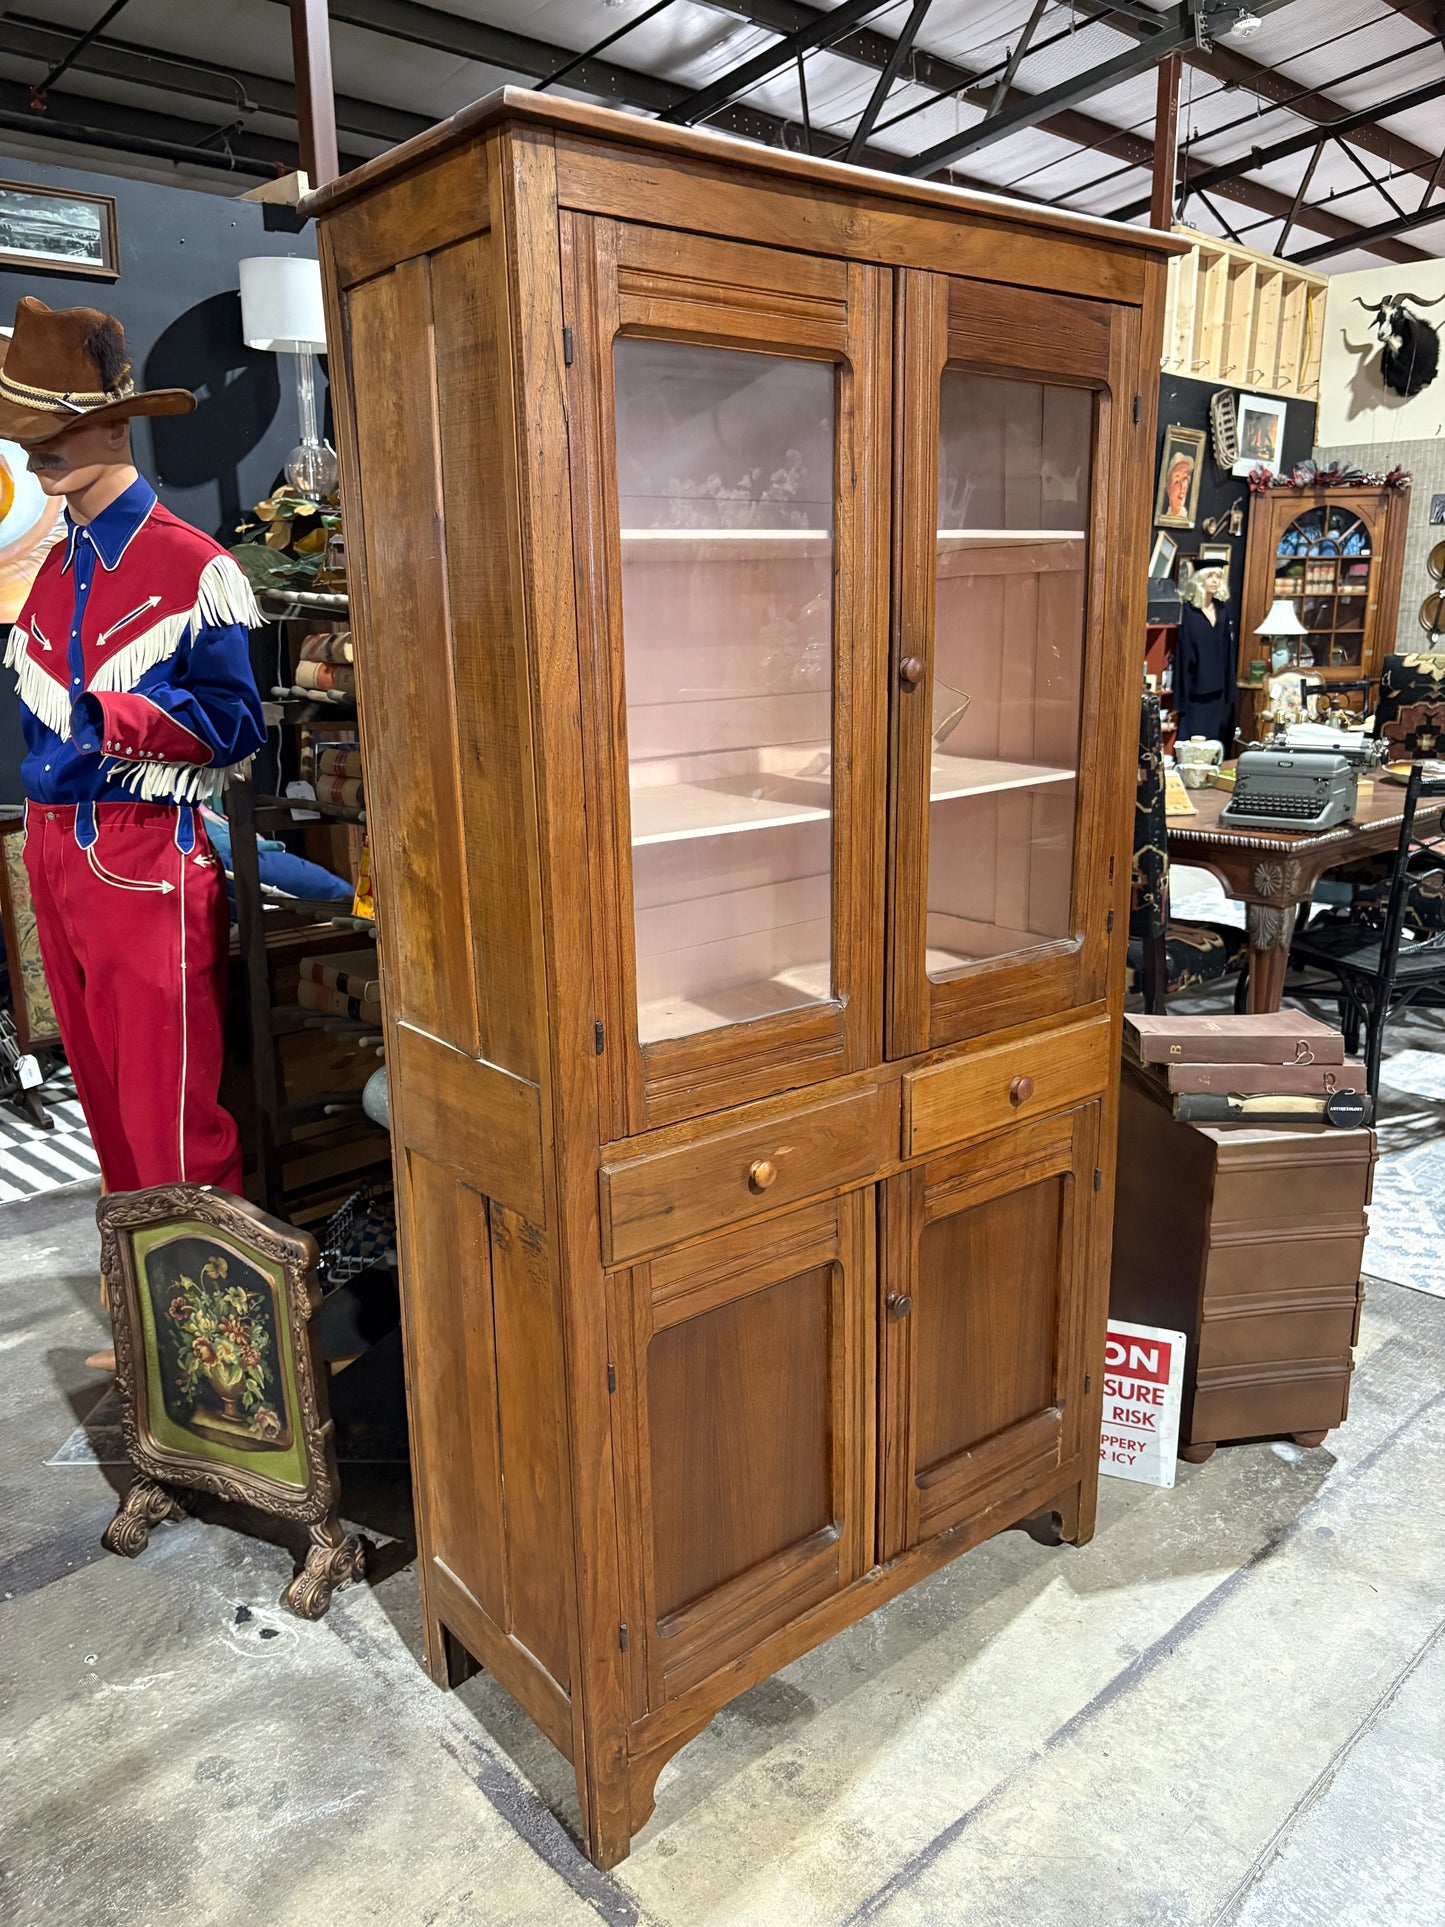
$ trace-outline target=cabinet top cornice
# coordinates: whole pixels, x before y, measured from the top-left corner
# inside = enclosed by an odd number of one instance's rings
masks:
[[[1187,253],[1192,238],[1017,199],[779,150],[710,129],[683,127],[514,87],[504,87],[302,198],[299,210],[305,217],[318,217],[493,127],[506,123],[548,127],[554,131],[690,160],[720,162],[741,171],[805,182],[911,206],[947,209],[1030,228],[1103,240],[1133,250],[1169,254]]]

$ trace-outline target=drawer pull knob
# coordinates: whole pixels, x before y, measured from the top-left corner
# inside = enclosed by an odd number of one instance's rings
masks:
[[[901,661],[899,667],[899,678],[904,687],[913,688],[920,683],[925,672],[925,665],[922,659],[915,656],[908,656]]]
[[[1030,1076],[1020,1075],[1013,1079],[1009,1088],[1010,1101],[1015,1105],[1020,1105],[1028,1101],[1034,1093],[1034,1081]]]
[[[748,1180],[751,1188],[759,1192],[765,1191],[776,1181],[777,1169],[772,1160],[760,1159],[754,1161],[750,1167]]]
[[[895,1322],[907,1316],[912,1309],[912,1294],[889,1291],[885,1298],[885,1307],[888,1318]]]

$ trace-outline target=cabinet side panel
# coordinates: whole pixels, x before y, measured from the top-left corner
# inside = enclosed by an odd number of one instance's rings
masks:
[[[474,908],[469,935],[482,1056],[535,1081],[540,1057],[536,994],[535,859],[526,818],[525,672],[518,587],[515,579],[516,525],[511,418],[495,330],[504,262],[497,238],[487,232],[437,252],[431,263],[437,382],[442,402],[438,422],[447,584],[451,625],[467,900]]]
[[[571,1540],[560,1306],[542,1232],[511,1210],[493,1202],[490,1227],[500,1414],[502,1486],[506,1525],[510,1605],[509,1632],[543,1661],[563,1688],[570,1687]]]
[[[479,1025],[471,965],[470,910],[463,884],[460,780],[439,442],[440,400],[433,348],[433,290],[428,259],[410,261],[345,294],[357,465],[366,480],[363,544],[370,620],[357,632],[358,664],[366,718],[366,780],[373,821],[388,828],[373,847],[379,909],[388,923],[391,955],[390,1020],[409,1022],[472,1055],[479,1054]]]
[[[501,1473],[492,1269],[487,1200],[438,1164],[412,1151],[404,1156],[411,1251],[407,1332],[413,1367],[413,1456],[431,1556],[449,1569],[500,1628],[508,1627],[506,1567],[503,1547]]]

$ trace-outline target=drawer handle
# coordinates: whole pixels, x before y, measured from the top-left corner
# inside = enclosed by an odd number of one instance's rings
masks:
[[[1029,1075],[1020,1075],[1013,1079],[1009,1088],[1010,1102],[1017,1106],[1026,1102],[1034,1095],[1034,1081]]]
[[[896,1322],[907,1316],[911,1310],[913,1301],[911,1294],[889,1291],[885,1298],[885,1310],[890,1321]]]
[[[775,1181],[777,1176],[777,1168],[771,1160],[759,1159],[752,1163],[749,1170],[748,1181],[751,1188],[758,1192],[766,1191]]]
[[[922,659],[915,656],[908,656],[899,663],[899,680],[905,687],[912,688],[920,684],[925,672],[925,665]]]

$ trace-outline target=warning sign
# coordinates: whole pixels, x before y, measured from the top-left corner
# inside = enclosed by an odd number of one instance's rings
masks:
[[[1168,1487],[1174,1486],[1186,1337],[1182,1333],[1110,1320],[1108,1327],[1100,1451],[1100,1473]]]

